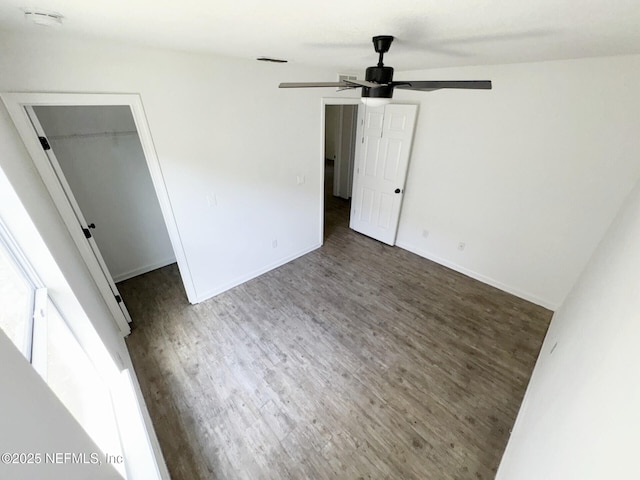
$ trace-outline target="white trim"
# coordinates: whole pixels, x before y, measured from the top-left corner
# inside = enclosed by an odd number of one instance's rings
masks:
[[[161,448],[151,419],[149,414],[148,409],[133,366],[130,357],[127,357],[128,367],[122,370],[122,375],[125,372],[134,395],[137,401],[138,411],[141,417],[147,441],[151,447],[151,452],[155,462],[155,468],[162,480],[171,480],[169,472],[163,456]]]
[[[311,247],[292,255],[263,267],[245,275],[238,277],[230,282],[228,282],[221,287],[209,290],[199,295],[196,303],[202,302],[233,288],[257,277],[309,253],[321,247],[323,243],[318,243]]]
[[[176,262],[176,257],[171,257],[152,264],[147,265],[119,274],[113,276],[114,283],[118,283],[134,277],[163,267],[172,264]]]
[[[148,424],[144,404],[140,402],[141,394],[136,381],[129,368],[125,368],[121,373],[114,386],[113,406],[116,418],[121,435],[121,442],[123,450],[126,454],[125,466],[128,478],[132,479],[157,480],[169,480],[170,478],[166,465],[162,457],[157,454],[160,450],[153,428]],[[136,406],[132,409],[132,404]],[[143,437],[145,441],[140,441]]]
[[[47,288],[43,287],[37,289],[34,296],[34,306],[32,332],[32,340],[31,357],[30,362],[34,368],[46,382],[48,373],[48,344],[47,340],[48,332],[49,297]]]
[[[396,246],[458,272],[489,285],[555,312],[560,305],[545,300],[537,296],[513,287],[474,271],[468,269],[450,261],[433,254],[413,245],[403,242],[396,241]]]
[[[0,219],[0,246],[18,271],[30,289],[30,308],[28,316],[25,320],[25,326],[23,342],[19,350],[31,364],[32,361],[34,326],[37,309],[41,302],[42,290],[46,299],[47,291],[44,284],[30,262],[17,242],[6,226],[1,217]]]
[[[0,220],[0,242],[5,248],[7,253],[11,258],[16,266],[20,269],[26,280],[31,284],[32,288],[36,289],[44,287],[44,284],[18,244],[11,233],[10,233],[1,217]]]

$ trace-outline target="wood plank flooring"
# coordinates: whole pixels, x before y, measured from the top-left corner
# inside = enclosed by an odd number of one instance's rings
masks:
[[[224,479],[493,479],[552,313],[401,249],[383,245],[348,229],[349,202],[328,196],[324,247],[206,302],[193,306],[187,303],[176,266],[166,267],[118,284],[136,325],[127,343],[173,480]]]

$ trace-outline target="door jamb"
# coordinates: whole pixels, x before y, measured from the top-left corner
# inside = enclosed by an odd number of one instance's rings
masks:
[[[107,295],[108,283],[80,228],[72,228],[76,222],[74,213],[32,126],[24,106],[99,106],[112,105],[129,106],[131,110],[150,174],[177,261],[189,302],[194,303],[196,299],[196,292],[162,171],[156,152],[148,125],[141,98],[138,94],[96,94],[74,93],[0,93],[8,112],[61,216],[82,257],[112,313],[120,310],[115,299],[111,294]],[[128,324],[122,325],[118,316],[114,315],[118,328],[126,335],[129,329]]]
[[[358,106],[358,116],[363,105],[359,97],[347,98],[323,97],[321,100],[321,129],[320,168],[321,168],[319,176],[320,180],[320,190],[321,194],[320,198],[319,227],[320,236],[318,241],[319,245],[323,245],[324,241],[324,215],[325,211],[324,194],[325,168],[325,139],[326,133],[325,129],[326,115],[326,105],[354,105]],[[356,146],[355,161],[357,161],[358,145],[356,135]],[[356,125],[356,132],[360,129],[360,125]]]

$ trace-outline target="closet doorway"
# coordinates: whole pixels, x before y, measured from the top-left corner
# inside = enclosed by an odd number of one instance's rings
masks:
[[[194,297],[193,285],[168,196],[139,95],[81,94],[3,94],[2,98],[53,200],[122,333],[128,334],[130,318],[115,283],[177,261],[189,301]]]
[[[33,106],[33,110],[66,180],[96,242],[99,250],[115,283],[119,282],[175,262],[175,257],[154,189],[130,108],[126,106]]]

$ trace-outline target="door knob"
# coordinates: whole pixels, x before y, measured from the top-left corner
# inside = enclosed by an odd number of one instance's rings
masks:
[[[87,228],[95,229],[96,227],[95,223],[93,223],[86,225],[89,227]]]
[[[395,191],[396,195],[397,194],[401,193],[401,189],[400,188],[396,188]]]

